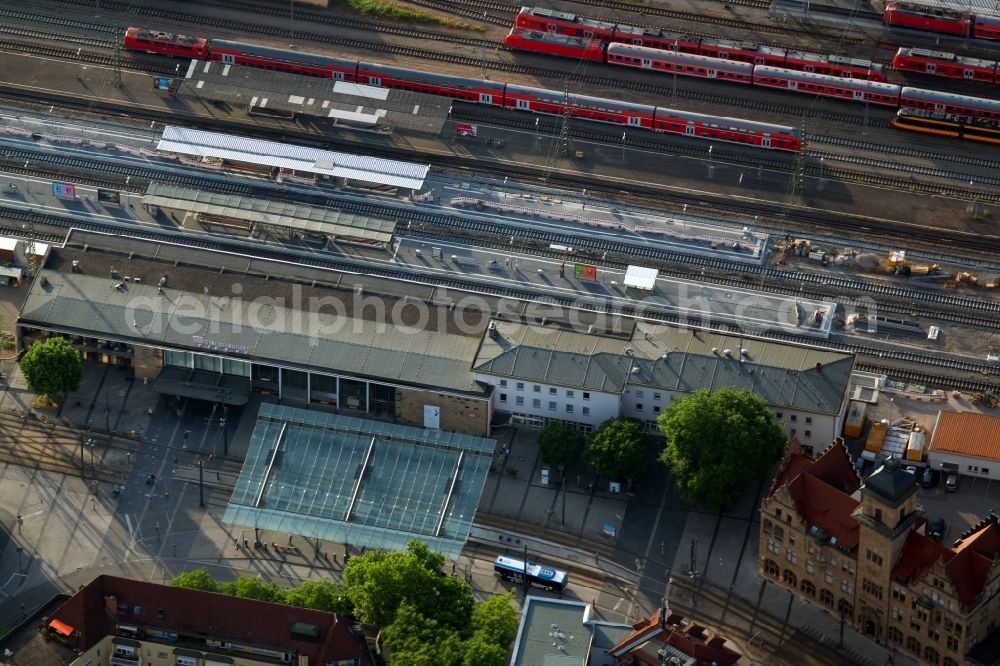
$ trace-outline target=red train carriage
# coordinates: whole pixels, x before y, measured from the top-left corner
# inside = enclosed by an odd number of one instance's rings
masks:
[[[506,46],[510,48],[559,56],[600,62],[604,62],[604,42],[595,38],[585,38],[514,27],[504,41]]]
[[[784,67],[790,69],[843,78],[854,78],[880,82],[884,82],[886,78],[884,65],[865,59],[834,55],[824,55],[806,52],[788,51]]]
[[[578,95],[569,95],[569,111],[572,116],[601,122],[651,129],[653,124],[654,107],[600,98]],[[512,109],[530,111],[537,113],[558,115],[563,112],[564,94],[560,92],[511,84],[507,84],[504,102],[505,107]]]
[[[701,42],[698,53],[703,56],[755,64],[768,64],[774,66],[778,66],[784,63],[786,50],[747,42],[736,42],[728,40],[710,40],[706,39]]]
[[[969,34],[971,19],[969,12],[930,1],[902,0],[890,0],[886,3],[883,19],[887,25],[925,30],[935,32],[965,36]]]
[[[992,83],[996,81],[998,63],[994,61],[962,57],[952,53],[913,48],[899,48],[891,63],[895,69],[939,76],[986,82]]]
[[[1000,16],[984,15],[975,15],[973,25],[973,35],[975,38],[992,40],[1000,40]]]
[[[373,63],[358,62],[356,82],[363,84],[440,95],[477,103],[498,106],[502,105],[505,84],[486,80],[452,76]]]
[[[978,118],[994,120],[1000,120],[1000,100],[987,99],[908,87],[904,87],[901,91],[899,107],[903,108],[920,109],[939,114],[949,114],[969,118]]]
[[[781,89],[796,92],[889,106],[899,106],[900,87],[893,84],[856,79],[847,79],[758,65],[754,70],[753,82],[755,86]]]
[[[315,55],[291,50],[279,49],[259,45],[220,40],[211,40],[211,60],[231,64],[247,66],[339,80],[354,81],[357,67],[357,60]]]
[[[189,37],[182,35],[144,29],[136,27],[130,27],[126,30],[123,43],[124,48],[133,50],[199,59],[206,59],[208,54],[208,39],[196,37]]]
[[[747,144],[767,149],[797,152],[801,150],[801,139],[799,130],[795,128],[756,122],[748,120],[706,115],[658,107],[655,112],[654,127],[656,131],[685,135],[702,139]]]
[[[611,42],[615,28],[614,23],[591,19],[570,13],[541,8],[523,7],[515,18],[515,25],[518,27],[579,37],[596,38],[606,42]]]
[[[607,49],[607,62],[612,64],[667,73],[674,73],[686,76],[726,80],[731,82],[748,84],[752,82],[753,65],[697,55],[648,48],[626,44],[610,44]]]
[[[678,51],[685,53],[699,54],[703,38],[634,26],[618,25],[615,29],[612,42],[624,43],[658,49]]]

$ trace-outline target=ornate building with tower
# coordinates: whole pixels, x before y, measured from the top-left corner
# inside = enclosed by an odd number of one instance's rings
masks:
[[[889,459],[863,482],[858,477],[845,447],[836,443],[813,460],[793,447],[786,456],[761,509],[759,565],[762,576],[796,593],[804,602],[815,603],[876,640],[931,666],[955,666],[970,662],[971,653],[1000,640],[1000,552],[1000,517],[993,514],[961,535],[950,548],[926,536],[926,520],[918,501],[915,475],[904,470],[897,459]]]

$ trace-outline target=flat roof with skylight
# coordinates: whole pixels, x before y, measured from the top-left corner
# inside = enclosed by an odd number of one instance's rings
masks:
[[[268,404],[262,404],[251,438],[247,457],[223,519],[226,523],[371,548],[402,549],[410,539],[419,539],[452,560],[458,557],[468,536],[495,447],[495,441],[472,436]]]

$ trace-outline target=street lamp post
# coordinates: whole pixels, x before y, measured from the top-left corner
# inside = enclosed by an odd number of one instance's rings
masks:
[[[561,474],[560,484],[562,496],[562,508],[561,525],[565,526],[566,501],[565,478],[565,465],[561,463],[558,467]]]
[[[205,460],[200,458],[198,463],[199,471],[199,507],[205,507],[204,494],[204,468]]]

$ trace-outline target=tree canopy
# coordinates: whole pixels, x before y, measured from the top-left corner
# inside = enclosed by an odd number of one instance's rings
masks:
[[[45,399],[57,394],[76,391],[82,379],[82,363],[76,350],[63,337],[51,337],[44,340],[35,341],[24,354],[21,359],[20,366],[30,390],[35,392]]]
[[[503,666],[509,646],[515,638],[519,615],[512,603],[514,593],[495,595],[475,604],[470,587],[463,578],[443,575],[444,557],[415,539],[402,551],[373,550],[349,560],[344,567],[344,583],[325,580],[308,580],[293,588],[283,589],[257,577],[243,576],[230,581],[218,582],[203,568],[181,573],[170,582],[175,586],[221,593],[356,616],[362,621],[382,625],[382,643],[391,654],[392,662],[409,666]]]
[[[171,580],[171,585],[178,587],[198,590],[210,592],[214,592],[218,591],[219,586],[206,569],[200,568],[180,573]]]
[[[351,558],[344,568],[345,592],[354,606],[357,617],[363,621],[383,625],[383,639],[395,663],[420,666],[503,666],[507,651],[516,634],[518,611],[511,603],[512,593],[493,596],[475,605],[469,585],[463,578],[441,574],[443,555],[429,551],[425,544],[414,540],[409,543],[406,550],[391,552],[376,550]]]
[[[586,445],[585,458],[589,469],[600,477],[612,479],[624,477],[631,478],[639,475],[646,467],[646,455],[648,448],[648,437],[641,423],[627,418],[616,418],[604,422],[589,438]]]
[[[659,459],[671,468],[676,487],[689,505],[703,500],[713,510],[733,506],[735,496],[752,481],[764,479],[781,455],[786,441],[782,428],[774,419],[770,410],[761,398],[746,390],[724,389],[712,392],[702,389],[672,403],[658,419],[658,426],[667,438],[666,446]]]
[[[573,466],[578,460],[583,450],[584,440],[582,433],[577,429],[556,421],[548,421],[541,430],[539,437],[539,444],[542,463],[554,467],[562,466],[566,468]]]

